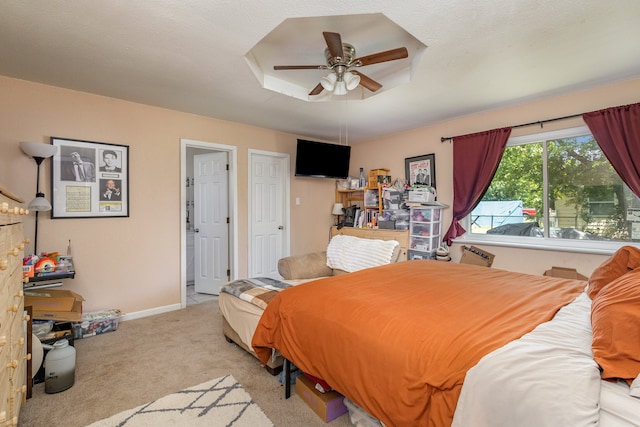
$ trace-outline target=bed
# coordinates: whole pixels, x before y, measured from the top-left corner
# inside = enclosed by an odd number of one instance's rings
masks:
[[[266,305],[276,294],[286,287],[298,285],[320,277],[304,278],[306,279],[293,279],[278,281],[266,281],[269,283],[259,283],[264,280],[259,278],[235,281],[222,287],[219,296],[219,306],[223,319],[223,333],[227,341],[236,344],[249,353],[257,357],[251,346],[251,339]],[[371,240],[398,241],[398,250],[397,261],[406,261],[409,242],[408,231],[365,229],[346,227],[339,229],[335,226],[330,229],[329,241],[335,236],[348,236]],[[264,364],[265,368],[272,374],[280,373],[284,361],[280,355],[267,360]],[[231,286],[237,285],[240,281],[253,289],[245,293],[260,294],[258,298],[249,298],[231,290]]]
[[[584,281],[523,274],[477,266],[433,261],[407,261],[307,283],[281,291],[267,306],[257,326],[252,342],[253,350],[264,364],[276,350],[304,372],[320,378],[387,426],[548,426],[567,425],[640,426],[640,399],[631,395],[630,382],[640,373],[640,358],[623,356],[631,351],[610,343],[612,329],[625,331],[624,345],[640,345],[640,298],[632,294],[640,287],[640,269],[628,280],[624,292],[619,292],[612,285],[633,272],[628,261],[616,279],[606,281],[598,292],[588,292]],[[620,293],[630,306],[630,315],[612,326],[607,317]],[[629,372],[621,373],[607,367],[618,363],[627,358]],[[606,314],[598,318],[596,307]]]

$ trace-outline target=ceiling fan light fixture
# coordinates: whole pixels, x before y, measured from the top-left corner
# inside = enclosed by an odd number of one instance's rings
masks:
[[[321,78],[320,82],[323,88],[328,91],[332,91],[334,90],[337,79],[336,73],[332,72],[327,75]]]
[[[359,85],[360,81],[360,76],[359,76],[348,71],[344,74],[343,79],[346,85],[346,89],[350,91],[354,89]]]
[[[346,84],[344,80],[341,80],[336,83],[335,88],[333,92],[334,95],[346,95],[347,93],[347,88]]]

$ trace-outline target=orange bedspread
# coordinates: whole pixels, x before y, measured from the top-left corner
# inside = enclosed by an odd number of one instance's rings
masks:
[[[532,330],[540,323],[550,320],[560,308],[573,300],[584,290],[585,282],[574,280],[528,275],[469,265],[431,261],[411,261],[387,265],[311,282],[284,290],[272,300],[262,316],[251,343],[263,364],[271,355],[271,348],[277,349],[303,371],[326,380],[330,385],[389,426],[450,426],[466,371],[477,363],[481,357]]]

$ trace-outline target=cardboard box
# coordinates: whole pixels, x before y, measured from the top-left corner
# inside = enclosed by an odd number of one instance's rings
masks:
[[[33,310],[33,319],[64,321],[82,321],[82,305],[84,298],[80,295],[74,292],[66,290],[58,290],[43,289],[39,290],[33,290],[25,291],[25,297],[24,306],[32,306]]]
[[[461,248],[463,252],[459,263],[465,264],[469,264],[481,266],[491,267],[492,264],[495,257],[495,255],[483,249],[473,246],[464,246],[464,244]]]
[[[74,339],[81,339],[117,330],[119,319],[121,312],[115,309],[91,313],[86,313],[82,315],[82,322],[72,322]]]
[[[331,391],[326,393],[322,393],[316,389],[313,382],[302,374],[296,378],[296,392],[314,411],[324,422],[329,422],[347,412],[348,410],[343,401],[344,397],[335,391]]]
[[[386,180],[388,183],[390,180],[390,176],[388,179],[387,177],[389,173],[390,169],[374,169],[369,171],[368,178],[368,188],[377,188],[378,184],[382,183]]]
[[[23,265],[23,278],[33,278],[34,276],[34,270],[35,270],[33,265]]]
[[[589,279],[585,276],[579,273],[573,268],[569,268],[553,266],[552,268],[544,272],[544,276],[563,278],[572,279],[583,280],[585,281]]]

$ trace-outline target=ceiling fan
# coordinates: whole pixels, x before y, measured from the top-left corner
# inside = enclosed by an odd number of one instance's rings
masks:
[[[357,58],[354,58],[356,53],[354,46],[343,42],[339,33],[331,32],[323,32],[327,47],[325,51],[326,65],[290,65],[274,66],[274,70],[295,70],[312,69],[329,70],[333,71],[323,78],[309,94],[311,96],[320,94],[324,90],[331,91],[337,95],[346,95],[348,90],[354,90],[359,84],[374,93],[383,85],[354,69],[364,66],[406,58],[408,54],[406,47],[402,47]]]

